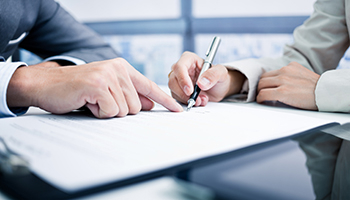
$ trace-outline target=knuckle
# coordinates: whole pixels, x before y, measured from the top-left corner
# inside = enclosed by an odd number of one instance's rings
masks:
[[[123,58],[119,57],[111,60],[116,64],[120,64],[119,65],[125,64],[126,60]]]
[[[285,73],[289,71],[290,66],[288,65],[283,67],[279,70],[283,73]]]
[[[116,58],[111,60],[112,62],[113,67],[118,69],[119,71],[117,72],[126,72],[127,61],[123,58]]]
[[[228,69],[224,66],[222,65],[218,65],[219,68],[221,73],[226,74],[228,73]]]
[[[294,61],[290,62],[287,66],[294,66],[298,65],[299,66],[301,64],[297,63],[299,62]]]
[[[261,98],[259,99],[264,99],[266,96],[267,91],[265,90],[260,90],[257,97]]]
[[[198,55],[194,53],[189,51],[185,51],[182,55],[182,57],[186,57],[184,58],[189,59],[193,61],[196,60],[204,60],[198,56]]]
[[[171,71],[172,71],[176,68],[177,64],[178,63],[174,63],[171,67]]]
[[[97,89],[100,89],[108,87],[108,84],[106,80],[104,75],[100,73],[96,73],[91,75],[90,76],[87,80],[88,80],[88,85],[89,83],[90,87]]]
[[[148,80],[147,81],[143,83],[145,87],[143,89],[142,93],[144,96],[148,97],[152,91],[153,91],[158,87],[155,82]]]
[[[182,54],[185,55],[193,55],[195,53],[188,51],[186,51]]]
[[[180,87],[183,87],[187,84],[185,80],[184,79],[180,79],[179,77],[178,82]]]
[[[153,91],[158,87],[156,83],[152,81],[149,81],[149,90],[148,94],[152,91]]]
[[[271,89],[268,90],[264,89],[260,91],[259,92],[257,96],[257,102],[259,102],[259,103],[264,101],[271,100],[275,100],[274,97],[275,99],[275,95],[274,95],[276,91],[275,89],[271,90]]]

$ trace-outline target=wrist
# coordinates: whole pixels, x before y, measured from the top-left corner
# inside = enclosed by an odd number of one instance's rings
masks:
[[[9,107],[20,107],[39,106],[39,102],[40,98],[39,96],[40,92],[45,85],[42,79],[45,75],[41,77],[42,72],[59,67],[61,66],[57,62],[51,61],[46,61],[48,62],[43,62],[35,65],[31,65],[26,67],[20,67],[16,70],[11,79],[8,86],[7,93],[7,103]]]
[[[7,89],[7,101],[8,107],[24,107],[37,106],[35,98],[37,95],[35,83],[37,82],[38,76],[38,69],[35,67],[19,67],[14,73],[12,76]]]
[[[55,67],[60,67],[63,66],[58,63],[59,62],[53,61],[47,61],[45,62],[44,62],[37,64],[28,66],[31,67],[44,67],[48,68],[52,67],[50,68]]]
[[[236,70],[228,70],[228,75],[230,80],[230,84],[229,89],[226,95],[226,97],[231,95],[239,93],[242,89],[243,84],[246,79],[245,75],[244,75],[240,72]]]
[[[22,66],[22,67],[17,68],[15,72],[13,74],[8,85],[6,96],[7,100],[8,107],[29,107],[31,103],[30,104],[30,100],[25,96],[27,96],[26,92],[27,88],[27,74],[26,76],[27,67]]]

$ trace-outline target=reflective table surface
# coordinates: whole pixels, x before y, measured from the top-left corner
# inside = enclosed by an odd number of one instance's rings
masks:
[[[216,199],[350,199],[350,142],[331,135],[318,131],[315,132],[296,136],[292,138],[255,146],[235,152],[220,161],[179,173],[178,177],[182,179],[209,189],[215,193]]]

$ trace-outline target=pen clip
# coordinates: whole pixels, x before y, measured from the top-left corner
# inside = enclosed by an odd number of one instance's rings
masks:
[[[214,43],[215,45],[215,40],[217,40],[217,37],[214,37],[211,43],[211,44],[208,49],[205,55],[208,56],[209,56],[209,55],[212,50]]]

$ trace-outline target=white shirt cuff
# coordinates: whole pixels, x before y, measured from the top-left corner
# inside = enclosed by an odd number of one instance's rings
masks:
[[[75,65],[79,65],[86,64],[86,62],[80,59],[68,56],[52,56],[54,57],[50,57],[44,60],[45,61],[63,60],[71,62],[75,64]]]
[[[0,117],[11,117],[18,116],[15,114],[22,114],[24,109],[15,109],[19,111],[19,113],[13,113],[9,108],[7,104],[7,91],[8,85],[12,76],[18,67],[23,66],[27,66],[27,64],[22,62],[14,62],[10,63],[4,62],[0,62]]]

